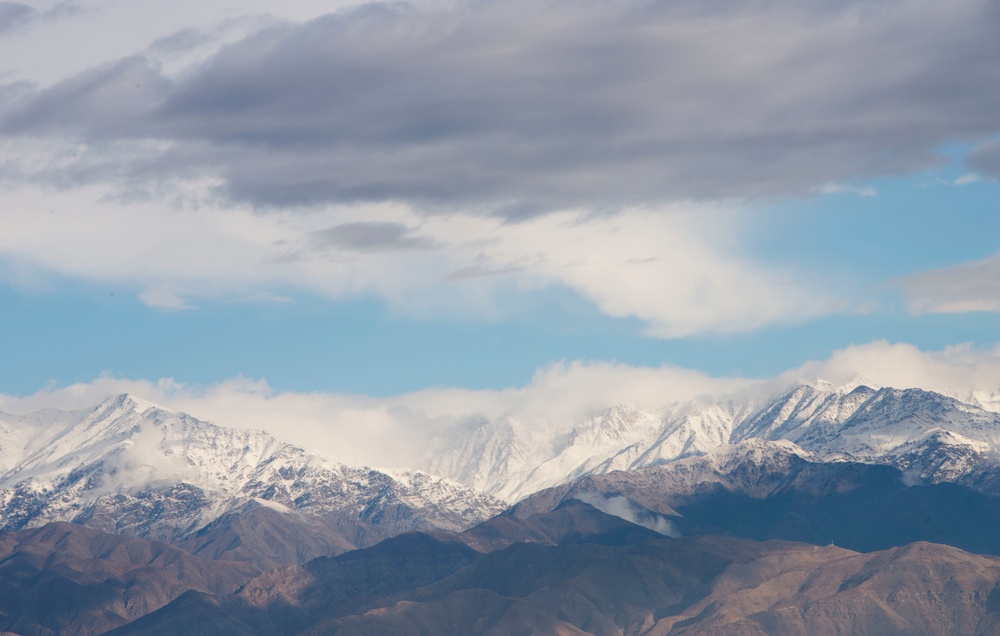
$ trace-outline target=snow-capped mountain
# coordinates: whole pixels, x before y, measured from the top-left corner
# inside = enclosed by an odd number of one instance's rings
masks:
[[[251,509],[300,518],[320,518],[350,525],[352,537],[344,543],[346,548],[412,529],[460,530],[495,514],[503,507],[500,501],[461,485],[416,471],[392,475],[369,468],[346,466],[318,457],[260,431],[223,428],[182,413],[175,413],[128,395],[119,395],[88,411],[68,412],[46,411],[19,418],[0,414],[0,528],[6,530],[40,525],[52,521],[72,521],[115,533],[180,543],[229,511]]]
[[[753,405],[734,402],[720,403],[703,403],[697,402],[655,412],[628,405],[616,405],[575,426],[562,428],[549,422],[541,422],[530,419],[478,420],[439,435],[433,451],[423,466],[429,472],[442,475],[512,502],[536,491],[586,474],[631,469],[704,453],[728,441],[735,423]]]
[[[758,404],[750,400],[702,401],[674,405],[657,411],[622,405],[614,406],[578,424],[561,427],[552,423],[513,418],[497,421],[479,420],[442,433],[424,468],[513,502],[534,492],[587,475],[654,466],[704,454],[723,445],[752,439],[789,441],[822,461],[850,460],[858,462],[890,464],[926,480],[985,484],[983,474],[993,470],[1000,447],[1000,414],[937,393],[916,389],[873,388],[860,381],[837,387],[821,381],[797,385],[782,394]]]

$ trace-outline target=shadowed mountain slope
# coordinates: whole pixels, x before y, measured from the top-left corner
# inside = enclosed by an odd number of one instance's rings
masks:
[[[272,572],[251,580],[235,595],[223,596],[189,593],[112,634],[178,634],[200,624],[208,635],[239,628],[240,633],[369,635],[382,634],[592,634],[602,636],[660,634],[804,634],[875,633],[902,634],[997,633],[1000,606],[995,591],[1000,581],[1000,559],[969,554],[950,547],[922,543],[864,555],[840,547],[707,536],[672,539],[601,512],[581,502],[568,502],[559,509],[524,519],[495,520],[462,534],[410,534],[390,539],[373,547]],[[480,553],[468,547],[488,537],[495,545],[523,539],[527,532],[535,539]]]
[[[189,590],[222,595],[229,594],[260,570],[249,564],[201,559],[171,545],[107,534],[74,524],[55,523],[39,528],[0,534],[0,629],[25,635],[74,634],[98,634],[154,611]]]
[[[778,539],[822,544],[832,543],[860,551],[882,550],[918,541],[941,543],[977,553],[1000,554],[1000,499],[953,483],[918,483],[894,467],[846,462],[813,462],[791,443],[751,440],[722,448],[703,456],[640,470],[587,476],[575,482],[536,493],[513,507],[505,515],[525,519],[556,508],[569,500],[582,499],[597,507],[675,535],[721,534],[761,540]]]

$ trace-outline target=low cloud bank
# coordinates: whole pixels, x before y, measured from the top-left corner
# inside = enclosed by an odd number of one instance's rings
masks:
[[[132,393],[167,407],[230,427],[265,430],[280,438],[341,462],[382,466],[411,466],[418,462],[430,435],[478,418],[530,420],[569,430],[583,419],[616,404],[635,404],[653,410],[690,399],[765,398],[799,382],[821,378],[838,385],[860,379],[875,386],[920,387],[967,400],[977,399],[984,407],[1000,411],[1000,346],[984,350],[965,345],[927,352],[908,344],[881,341],[835,351],[827,360],[811,361],[772,379],[714,378],[698,371],[667,366],[656,368],[592,362],[557,363],[537,371],[525,386],[498,390],[472,390],[460,388],[433,388],[386,398],[328,393],[275,392],[265,381],[236,378],[208,386],[187,385],[172,379],[153,381],[105,377],[65,387],[48,387],[28,396],[0,395],[0,411],[24,413],[47,408],[84,409],[120,392]]]
[[[638,509],[631,501],[622,496],[605,497],[598,493],[583,493],[575,497],[606,514],[618,517],[651,530],[665,536],[676,537],[681,536],[669,520],[646,511]]]

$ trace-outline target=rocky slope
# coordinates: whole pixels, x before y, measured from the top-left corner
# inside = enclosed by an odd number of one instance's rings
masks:
[[[125,394],[105,401],[94,410],[72,413],[45,412],[22,418],[0,417],[0,457],[6,469],[0,476],[0,530],[34,527],[52,521],[69,521],[112,533],[179,543],[216,558],[246,558],[263,565],[298,561],[373,543],[388,536],[415,529],[461,530],[500,511],[501,502],[463,486],[415,471],[394,476],[373,469],[344,466],[310,454],[262,432],[219,427],[182,413],[174,413]],[[259,550],[245,550],[250,535],[280,517],[282,530],[272,532],[276,541],[258,544]]]
[[[175,546],[104,533],[74,524],[54,523],[42,527],[0,534],[0,630],[26,635],[75,634],[100,634],[157,610],[187,591],[194,590],[208,594],[228,595],[260,570],[246,563],[213,561],[193,556]]]

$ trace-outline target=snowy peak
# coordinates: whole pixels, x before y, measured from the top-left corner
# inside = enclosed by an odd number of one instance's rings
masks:
[[[828,434],[876,394],[876,390],[864,385],[855,386],[848,392],[839,390],[822,391],[810,385],[799,385],[773,401],[763,409],[740,424],[733,432],[732,441],[738,441],[755,438],[772,440],[783,439],[797,441]]]
[[[821,393],[848,394],[860,387],[870,388],[876,390],[883,388],[879,385],[871,382],[859,375],[855,375],[852,379],[842,384],[838,385],[824,379],[816,378],[800,383],[800,386],[809,387]]]
[[[889,463],[906,470],[915,470],[935,481],[993,463],[984,447],[1000,455],[1000,415],[937,393],[921,390],[871,386],[860,377],[839,386],[820,380],[798,384],[760,404],[739,400],[711,403],[696,401],[651,412],[631,405],[616,405],[589,419],[560,428],[537,427],[530,436],[515,427],[485,420],[467,427],[459,436],[446,431],[437,458],[425,465],[431,471],[474,485],[514,503],[530,493],[587,475],[662,465],[712,452],[727,445],[754,441],[791,442],[811,457],[826,461],[842,459],[872,463]],[[956,461],[936,459],[931,466],[922,464],[914,449],[929,448],[932,439],[936,455],[952,453]],[[475,475],[477,482],[464,481],[467,475]]]
[[[79,417],[24,418],[13,423],[18,435],[7,435],[8,441],[33,440],[29,446],[1,448],[7,468],[0,476],[0,529],[32,526],[51,521],[76,521],[102,530],[177,542],[223,514],[253,500],[266,501],[275,508],[315,517],[336,516],[381,527],[388,533],[427,528],[462,529],[501,510],[501,502],[461,485],[427,475],[410,477],[404,482],[374,469],[349,467],[315,456],[260,431],[224,428],[128,395],[118,395]]]
[[[873,459],[892,452],[895,448],[922,438],[936,431],[949,432],[963,438],[996,446],[1000,439],[1000,414],[990,413],[943,395],[918,389],[904,389],[882,388],[858,406],[850,416],[842,420],[837,428],[799,442],[802,446],[827,453],[840,452],[858,459]]]

